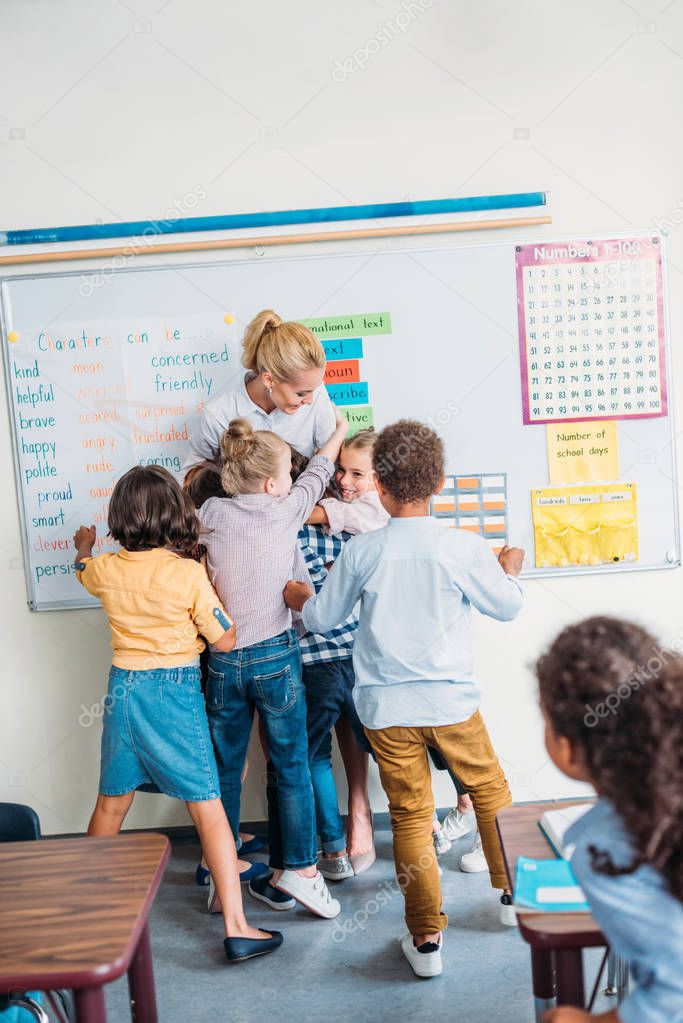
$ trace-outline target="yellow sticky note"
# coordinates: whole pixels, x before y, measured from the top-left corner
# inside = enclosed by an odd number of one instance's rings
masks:
[[[14,331],[10,331],[7,335],[8,342],[13,343],[17,342],[19,340],[19,336],[18,332]]]
[[[553,423],[547,426],[549,481],[556,484],[615,480],[619,477],[618,460],[618,443],[616,421],[602,421]]]
[[[531,495],[536,568],[581,566],[638,561],[638,521],[637,492],[635,483],[616,483],[547,487],[533,490]]]
[[[229,325],[233,324],[235,320],[235,319],[234,315],[230,313],[226,313],[224,316],[224,322]]]

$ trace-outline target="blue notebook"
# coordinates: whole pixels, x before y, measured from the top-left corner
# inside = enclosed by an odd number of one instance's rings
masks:
[[[563,859],[538,860],[522,856],[518,859],[515,885],[514,900],[515,908],[519,911],[531,911],[552,913],[569,912],[590,913],[590,908],[583,893],[574,876],[569,863]]]

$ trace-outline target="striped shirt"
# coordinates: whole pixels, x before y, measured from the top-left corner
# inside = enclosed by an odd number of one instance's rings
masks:
[[[319,592],[328,574],[327,566],[339,556],[345,543],[351,539],[351,534],[346,532],[336,535],[326,534],[321,526],[303,526],[299,534],[299,540],[305,564],[316,592]],[[357,618],[352,612],[342,624],[323,634],[306,632],[300,639],[303,664],[308,664],[352,657],[353,643],[358,624]]]
[[[236,649],[243,648],[275,636],[292,626],[291,613],[284,603],[283,590],[290,578],[301,578],[302,560],[297,534],[323,494],[334,470],[334,465],[326,456],[315,455],[294,484],[288,496],[277,497],[264,493],[242,494],[229,498],[210,498],[197,512],[203,527],[201,540],[207,549],[207,566],[210,579],[236,625],[237,635]]]

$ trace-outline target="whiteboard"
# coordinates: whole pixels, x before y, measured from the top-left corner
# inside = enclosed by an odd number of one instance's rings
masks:
[[[360,413],[358,422],[372,421],[379,428],[403,416],[427,421],[445,438],[448,473],[503,478],[508,540],[528,550],[526,575],[582,574],[672,567],[680,562],[672,400],[666,416],[618,422],[620,480],[637,485],[639,553],[637,563],[560,569],[535,568],[530,492],[549,483],[545,425],[523,425],[514,240],[496,244],[265,257],[256,255],[225,262],[125,270],[110,274],[69,272],[4,278],[1,287],[4,367],[13,437],[17,495],[22,524],[28,605],[36,611],[97,604],[74,579],[72,535],[80,523],[97,523],[100,550],[116,549],[106,541],[107,502],[115,480],[133,465],[150,461],[165,465],[180,478],[190,431],[203,402],[234,386],[241,376],[240,343],[243,327],[260,308],[273,307],[286,319],[324,319],[389,317],[391,332],[370,332],[360,338],[360,385],[341,392]],[[670,394],[671,358],[667,346],[666,363]]]

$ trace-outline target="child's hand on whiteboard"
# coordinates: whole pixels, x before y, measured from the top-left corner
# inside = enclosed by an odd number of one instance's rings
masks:
[[[96,540],[96,529],[95,524],[89,527],[81,525],[75,534],[73,538],[76,549],[80,554],[85,554],[89,555],[92,551]]]
[[[290,609],[300,613],[305,603],[310,597],[314,596],[314,591],[311,587],[304,583],[291,580],[286,585],[282,595],[286,604]]]
[[[505,545],[501,550],[498,557],[499,562],[504,571],[509,575],[518,576],[521,571],[525,555],[525,551],[522,549]]]

